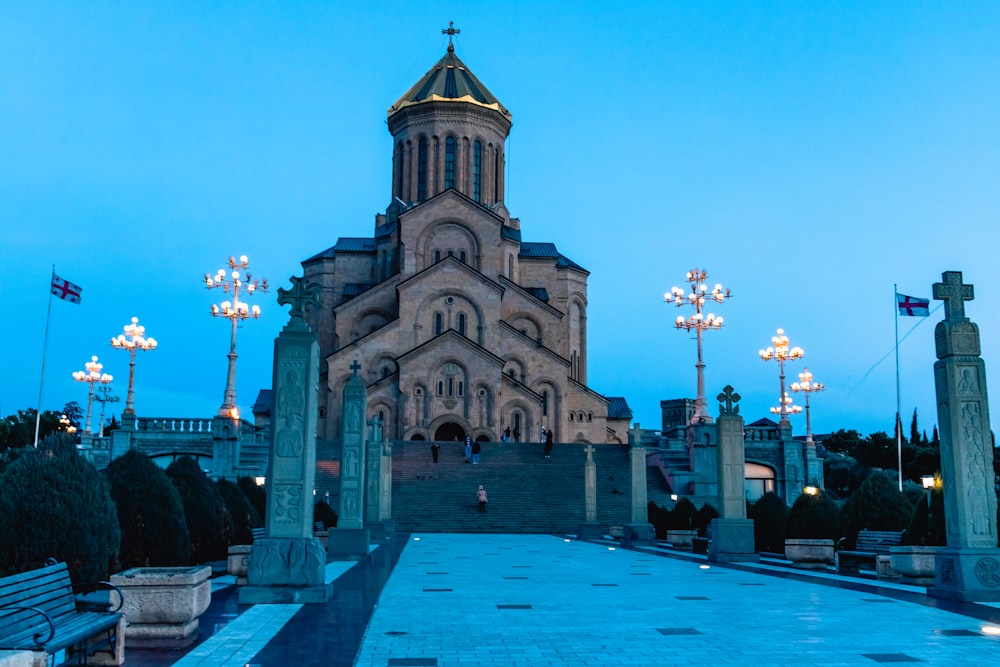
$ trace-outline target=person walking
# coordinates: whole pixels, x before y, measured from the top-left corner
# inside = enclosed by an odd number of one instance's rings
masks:
[[[481,449],[481,444],[478,440],[472,443],[472,464],[479,464],[479,461]]]
[[[505,429],[504,434],[504,442],[512,442],[511,427],[509,426]]]
[[[438,463],[440,445],[436,441],[432,441],[431,446],[432,457],[434,463]]]
[[[554,438],[551,429],[546,434],[544,444],[544,455],[546,459],[549,459],[552,451]]]
[[[465,452],[465,463],[471,463],[472,447],[472,441],[471,436],[466,436],[465,441],[464,454]]]
[[[479,510],[480,513],[486,513],[486,505],[488,501],[486,492],[483,485],[479,485],[477,493],[477,498]]]
[[[515,444],[516,443],[520,443],[520,432],[518,428],[515,428],[513,432],[513,436]]]

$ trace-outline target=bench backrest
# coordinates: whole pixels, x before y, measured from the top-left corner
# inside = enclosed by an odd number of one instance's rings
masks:
[[[0,636],[11,636],[30,629],[37,631],[44,622],[38,614],[27,610],[7,610],[3,607],[35,607],[48,613],[54,621],[64,616],[75,614],[76,609],[71,580],[65,563],[58,563],[51,566],[0,578]]]
[[[263,527],[259,528],[252,528],[251,530],[253,539],[255,540],[262,539],[266,537],[266,528]]]
[[[887,552],[890,547],[899,545],[902,535],[902,531],[876,531],[864,529],[859,532],[855,548],[856,551],[880,552]]]

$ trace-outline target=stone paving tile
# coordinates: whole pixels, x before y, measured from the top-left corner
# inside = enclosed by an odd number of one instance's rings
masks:
[[[370,621],[355,664],[362,667],[387,667],[389,659],[434,659],[439,667],[487,665],[795,665],[883,665],[871,657],[907,658],[933,664],[984,664],[984,656],[1000,652],[1000,638],[982,635],[983,620],[901,599],[880,598],[870,590],[853,590],[758,572],[713,566],[694,560],[650,556],[646,553],[540,535],[423,535],[407,544]],[[444,575],[433,580],[454,590],[446,594],[424,593],[427,552],[431,550]],[[530,580],[505,580],[517,565],[530,564]],[[689,628],[701,634],[662,634],[658,628]],[[640,563],[652,578],[632,576]],[[497,605],[530,605],[530,609],[503,609]],[[873,604],[872,599],[886,599],[894,604]]]

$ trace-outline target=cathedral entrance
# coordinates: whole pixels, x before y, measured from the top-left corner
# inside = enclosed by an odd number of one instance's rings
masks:
[[[460,441],[464,441],[466,434],[464,428],[455,422],[446,422],[439,427],[435,432],[434,436],[434,440],[439,441],[451,441],[456,439]]]

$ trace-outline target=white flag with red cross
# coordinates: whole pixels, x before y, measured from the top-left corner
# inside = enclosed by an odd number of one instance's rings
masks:
[[[929,300],[912,297],[897,293],[896,295],[898,310],[900,316],[910,316],[925,317],[929,316]]]
[[[59,277],[53,273],[51,288],[51,293],[62,300],[77,304],[81,304],[82,287]]]

